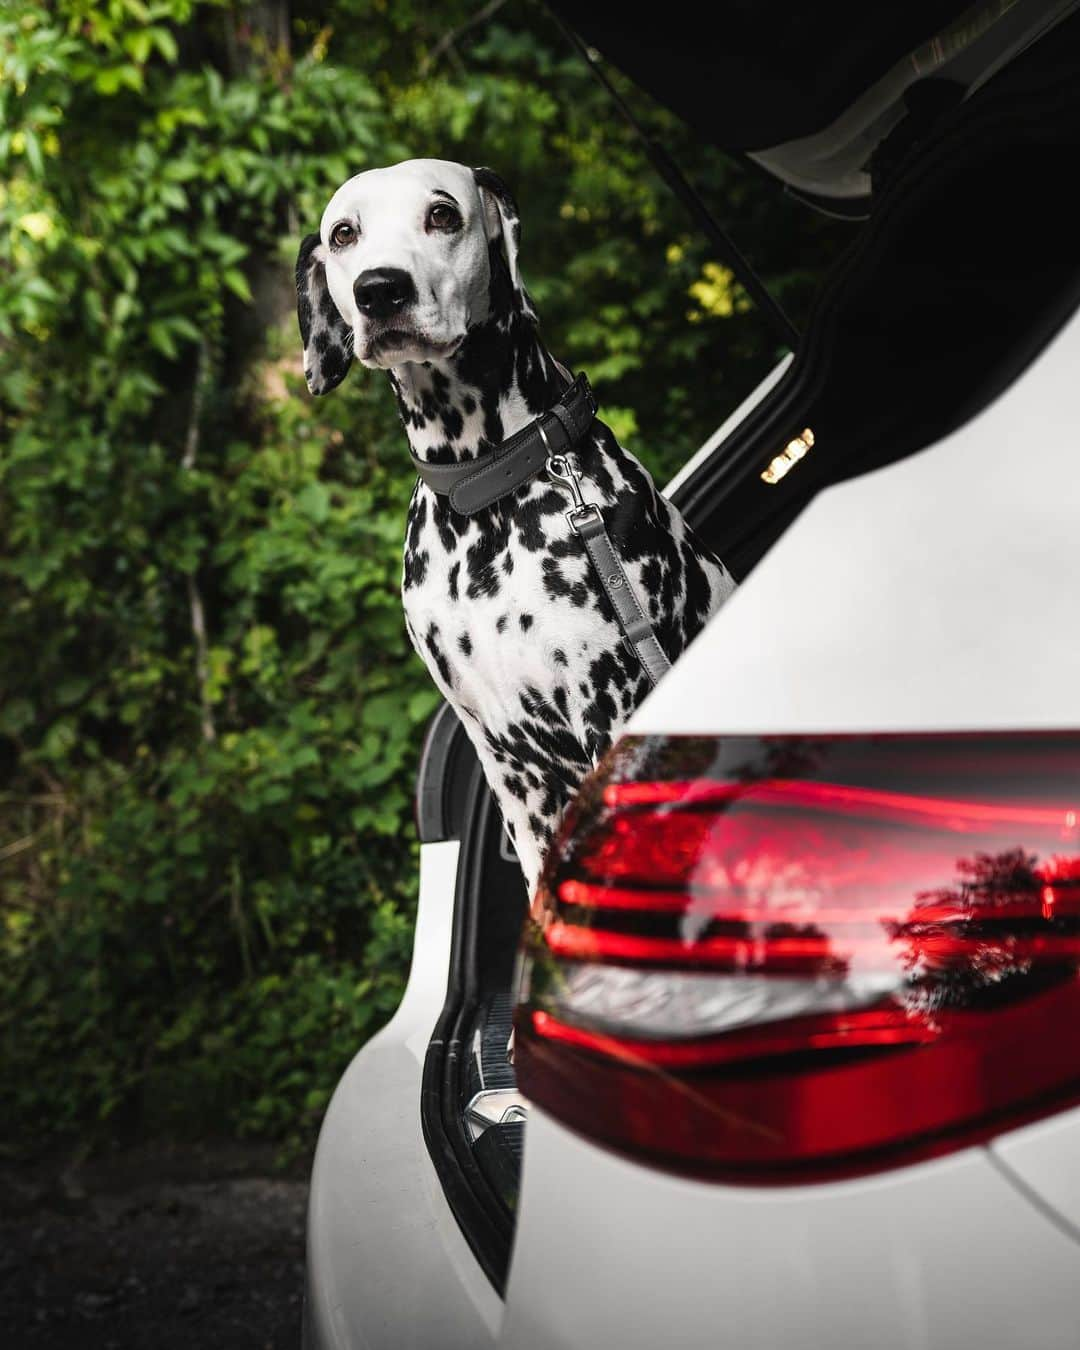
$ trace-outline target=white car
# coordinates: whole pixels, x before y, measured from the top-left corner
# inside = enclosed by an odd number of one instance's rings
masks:
[[[1080,1337],[1080,245],[1069,180],[1080,160],[1080,17],[1068,3],[978,5],[955,24],[956,5],[896,6],[918,30],[823,124],[754,155],[801,195],[858,214],[874,179],[870,219],[821,297],[802,343],[678,476],[668,493],[742,580],[738,591],[639,710],[570,813],[518,944],[528,900],[474,758],[448,707],[435,718],[419,773],[420,895],[412,973],[398,1014],[353,1060],[329,1105],[315,1158],[309,1216],[305,1344],[308,1350],[655,1347],[1076,1349]],[[806,69],[838,40],[832,5],[804,32]],[[878,36],[871,11],[843,29],[850,62]],[[604,51],[604,21],[579,6],[569,16]],[[516,1003],[515,1066],[504,1053]]]

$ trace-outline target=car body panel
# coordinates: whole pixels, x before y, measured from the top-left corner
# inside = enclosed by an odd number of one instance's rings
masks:
[[[1070,1227],[1079,1213],[1080,1112],[1069,1112],[937,1160],[841,1182],[776,1188],[734,1187],[679,1178],[597,1147],[534,1108],[530,1117],[518,1230],[501,1347],[584,1347],[606,1342],[616,1326],[621,1347],[730,1344],[742,1350],[870,1345],[891,1350],[1076,1346],[1080,1324],[1080,1248]],[[1080,316],[1075,316],[1024,374],[984,412],[945,440],[903,461],[827,489],[804,511],[631,720],[626,730],[638,733],[801,733],[1080,728],[1080,648],[1076,579],[1080,571],[1080,418],[1075,405],[1075,371],[1080,368]]]
[[[308,1224],[305,1350],[430,1350],[479,1350],[494,1343],[504,1306],[477,1264],[444,1196],[422,1134],[420,1115],[421,1075],[430,1037],[446,996],[459,844],[448,841],[422,846],[418,913],[412,966],[405,996],[393,1019],[354,1058],[335,1091],[322,1126],[312,1174]]]
[[[875,1350],[1016,1350],[1072,1350],[1080,1323],[1080,1247],[1023,1197],[979,1149],[857,1181],[796,1187],[746,1188],[695,1182],[637,1164],[583,1140],[534,1107],[530,1117],[518,1235],[510,1275],[501,1350],[579,1350],[616,1342],[622,1350],[730,1345],[742,1350],[820,1350],[874,1345]]]
[[[1066,1111],[1000,1136],[990,1144],[992,1153],[1019,1185],[1051,1212],[1080,1239],[1080,1108]]]
[[[954,434],[910,458],[824,490],[802,513],[634,715],[626,730],[639,733],[771,733],[1080,728],[1080,639],[1077,634],[1077,578],[1080,573],[1080,420],[1076,400],[1076,373],[1080,368],[1080,316],[1076,315],[1006,393]]]

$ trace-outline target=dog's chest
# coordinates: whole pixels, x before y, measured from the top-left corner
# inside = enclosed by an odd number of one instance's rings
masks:
[[[547,693],[559,685],[583,694],[592,661],[620,640],[618,630],[597,608],[585,576],[589,564],[564,517],[569,503],[546,482],[536,482],[513,511],[489,511],[470,518],[453,514],[420,482],[410,505],[404,560],[402,596],[410,637],[442,692],[458,706],[490,722],[500,708],[511,721],[518,712],[521,690],[531,688]]]

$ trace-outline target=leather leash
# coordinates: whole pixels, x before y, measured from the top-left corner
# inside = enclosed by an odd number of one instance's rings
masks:
[[[431,464],[409,452],[418,476],[438,494],[447,496],[452,509],[463,514],[475,514],[525,484],[543,469],[552,481],[569,492],[573,505],[565,514],[570,527],[581,539],[626,641],[654,687],[671,667],[606,529],[600,507],[583,499],[580,480],[567,455],[590,429],[598,407],[588,379],[583,373],[569,383],[556,405],[506,440],[498,449],[476,461],[452,464]]]

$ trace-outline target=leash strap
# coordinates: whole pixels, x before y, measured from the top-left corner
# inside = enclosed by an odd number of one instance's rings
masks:
[[[572,381],[554,407],[510,437],[499,449],[477,461],[451,464],[433,464],[420,459],[410,450],[415,470],[421,479],[436,492],[448,496],[451,508],[462,514],[472,514],[487,507],[522,486],[543,469],[550,456],[561,454],[571,447],[586,433],[596,414],[597,404],[587,377],[583,374]]]
[[[573,512],[568,515],[571,525],[581,537],[615,613],[626,640],[637,657],[653,688],[670,668],[670,663],[637,599],[630,581],[606,530],[598,507],[591,505],[584,508],[585,514],[575,517]]]
[[[625,641],[637,658],[653,688],[670,668],[670,663],[635,593],[631,582],[606,529],[600,508],[595,504],[584,502],[577,476],[567,460],[559,456],[551,456],[546,465],[549,476],[572,492],[575,505],[566,514],[567,521],[581,539],[603,589],[614,611]]]

